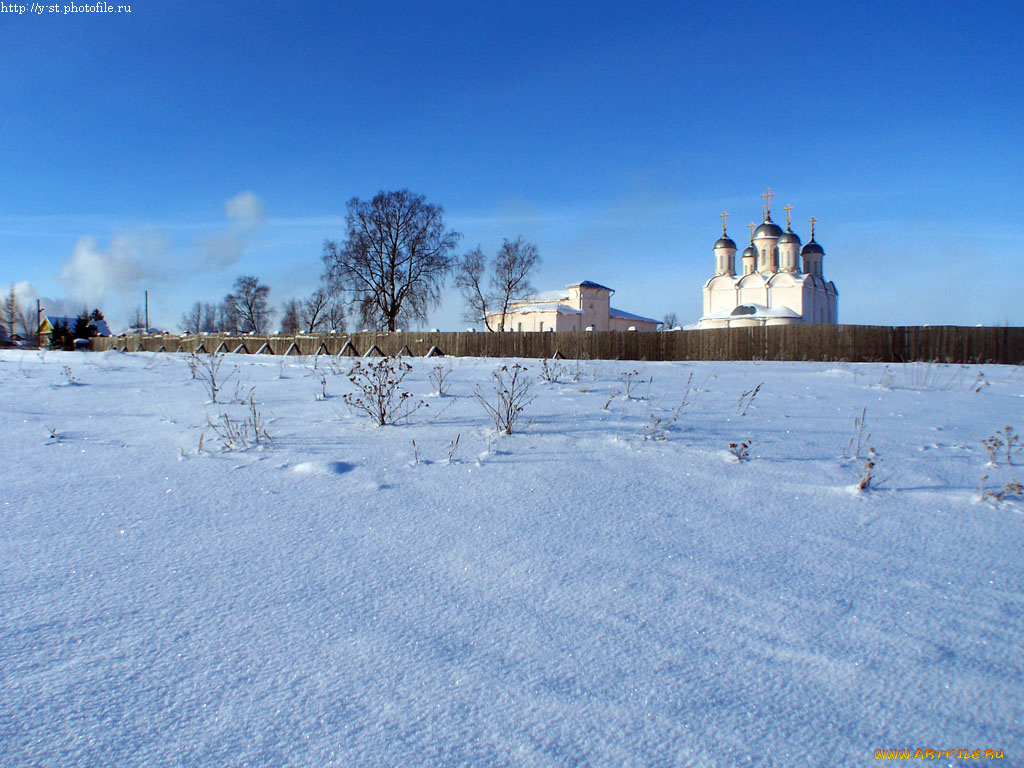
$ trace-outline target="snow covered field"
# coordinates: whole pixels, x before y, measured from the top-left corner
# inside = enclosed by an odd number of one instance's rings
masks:
[[[489,392],[500,360],[414,360],[404,387],[428,403],[403,425],[378,428],[346,406],[348,361],[229,356],[220,372],[236,370],[215,404],[182,355],[0,351],[0,766],[827,766],[875,764],[874,749],[1003,749],[1002,765],[1024,765],[1024,501],[1015,493],[981,502],[980,478],[992,492],[1024,477],[1024,450],[991,466],[983,441],[1008,424],[1024,428],[1024,371],[1019,367],[780,363],[564,363],[557,382],[540,381],[540,361],[526,361],[535,397],[513,435],[498,437],[472,392]],[[252,389],[271,442],[228,451],[207,422],[245,418]],[[870,445],[877,453],[874,488],[856,493]],[[436,365],[451,369],[448,396],[437,396],[429,377]],[[737,460],[727,446],[748,440],[749,459]],[[688,390],[687,403],[664,434],[657,434]],[[866,418],[857,459],[854,418]],[[622,374],[638,370],[628,400]]]

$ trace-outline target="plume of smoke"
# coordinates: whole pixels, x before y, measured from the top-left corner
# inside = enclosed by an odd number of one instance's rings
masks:
[[[161,272],[160,265],[172,248],[168,236],[153,234],[130,234],[114,236],[107,249],[101,248],[97,240],[90,236],[81,237],[74,246],[71,258],[61,266],[58,278],[67,287],[70,297],[75,301],[92,306],[100,306],[111,299],[118,300],[139,294],[142,281],[158,279]]]
[[[237,195],[228,200],[225,205],[225,213],[228,219],[236,226],[242,229],[252,230],[261,227],[265,221],[265,209],[261,198],[253,192],[249,191]]]
[[[202,240],[199,244],[204,254],[203,266],[207,268],[223,269],[239,261],[246,246],[265,223],[265,210],[261,197],[248,190],[231,198],[225,203],[224,212],[230,223],[228,228]]]
[[[171,239],[167,234],[156,232],[117,234],[105,245],[94,236],[81,236],[75,244],[70,257],[62,263],[57,278],[66,288],[67,298],[40,298],[48,315],[75,315],[84,308],[101,308],[108,317],[116,322],[128,318],[142,302],[142,291],[162,284],[165,297],[168,288],[194,279],[197,272],[223,269],[238,261],[246,248],[265,224],[266,216],[263,200],[250,190],[231,197],[224,203],[225,228],[194,244],[192,254],[198,258],[198,264],[185,253],[175,253]],[[19,292],[20,301],[30,300],[33,306],[38,292],[33,288]]]

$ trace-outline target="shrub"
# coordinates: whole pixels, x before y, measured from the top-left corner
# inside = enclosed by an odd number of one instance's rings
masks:
[[[397,357],[383,357],[372,361],[356,360],[348,374],[349,381],[356,387],[357,392],[344,394],[344,400],[351,409],[365,413],[379,426],[399,424],[421,407],[428,407],[423,400],[412,401],[413,394],[400,388],[403,381],[413,367]]]
[[[753,403],[760,390],[763,385],[763,381],[756,386],[756,387],[751,390],[745,391],[739,396],[737,403],[737,414],[744,417],[747,411]]]
[[[644,381],[640,376],[640,370],[635,370],[620,372],[618,379],[624,385],[625,395],[626,399],[633,399],[633,388],[638,384]],[[652,378],[646,382],[650,385]]]
[[[866,419],[866,407],[864,407],[859,417],[855,417],[854,422],[854,433],[841,455],[845,458],[853,458],[860,459],[860,455],[862,444],[870,440],[871,436],[869,431],[865,437]]]
[[[216,421],[208,418],[208,424],[220,440],[224,448],[230,451],[245,450],[254,445],[270,442],[270,438],[260,411],[255,403],[254,390],[250,390],[248,401],[249,410],[245,418],[240,421],[232,420],[226,412]],[[202,450],[204,434],[200,441],[200,453]]]
[[[679,404],[666,415],[660,416],[655,413],[650,413],[647,421],[640,427],[639,433],[643,440],[666,440],[669,431],[679,417],[685,407],[689,405],[693,374],[690,373],[683,395]]]
[[[533,382],[525,376],[527,369],[518,363],[511,366],[504,365],[492,373],[495,382],[493,402],[485,396],[478,385],[475,392],[475,397],[492,421],[495,429],[506,434],[511,434],[515,425],[523,411],[535,399],[529,395]]]
[[[451,373],[451,369],[441,365],[437,365],[429,372],[429,378],[435,389],[436,394],[442,398],[446,395],[448,388],[448,379]]]
[[[989,464],[993,466],[998,465],[998,457],[1001,450],[1005,449],[1006,464],[1011,466],[1013,453],[1020,448],[1019,434],[1013,432],[1013,428],[1008,425],[1002,430],[997,430],[994,435],[981,441],[989,456]]]
[[[1008,481],[1003,488],[995,490],[990,490],[985,487],[985,482],[988,478],[987,474],[982,476],[980,486],[981,493],[980,500],[984,502],[989,502],[997,505],[1005,501],[1018,500],[1024,499],[1024,487],[1019,481],[1013,480]]]
[[[447,458],[449,464],[453,463],[455,454],[458,449],[460,443],[461,433],[458,433],[454,439],[449,443],[447,451]]]
[[[549,364],[548,359],[541,359],[540,379],[547,383],[556,383],[561,377],[565,375],[565,368],[561,364],[553,362]]]
[[[749,448],[751,444],[751,440],[750,439],[739,442],[730,442],[728,448],[731,454],[739,461],[744,461],[749,459]]]
[[[873,447],[869,447],[867,456],[864,464],[862,468],[860,478],[856,487],[858,491],[866,491],[873,488],[877,489],[890,479],[890,475],[883,478],[878,477],[880,457]]]
[[[211,352],[203,356],[193,352],[188,356],[187,361],[193,378],[202,381],[210,394],[211,402],[218,403],[218,395],[224,383],[238,371],[237,367],[225,376],[220,373],[225,357],[222,353]]]

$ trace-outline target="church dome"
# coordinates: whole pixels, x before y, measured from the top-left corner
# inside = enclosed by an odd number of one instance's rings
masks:
[[[788,229],[781,236],[778,241],[779,245],[792,243],[799,246],[801,241],[797,235]]]
[[[754,239],[763,238],[779,238],[783,233],[782,229],[768,218],[754,231],[753,235]]]
[[[756,253],[753,245],[749,245],[743,252],[741,258],[746,259],[756,259]]]
[[[714,245],[714,249],[725,248],[730,248],[736,251],[736,245],[734,241],[727,236],[723,236],[716,241]]]
[[[803,248],[801,252],[802,255],[811,254],[824,254],[823,247],[812,238]]]

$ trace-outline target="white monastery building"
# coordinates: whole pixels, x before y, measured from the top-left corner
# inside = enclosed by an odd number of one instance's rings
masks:
[[[770,204],[774,194],[768,188],[763,195],[763,222],[755,229],[751,222],[750,244],[742,253],[739,273],[735,264],[736,244],[726,233],[727,213],[723,213],[722,237],[714,243],[715,273],[703,286],[703,315],[698,323],[686,328],[693,329],[795,324],[834,324],[838,322],[838,293],[833,283],[825,279],[823,273],[824,249],[815,239],[814,226],[816,219],[811,218],[811,238],[801,249],[801,241],[790,225],[791,206],[785,206],[787,223],[785,232],[770,219]]]
[[[610,305],[610,297],[614,292],[611,288],[589,281],[568,285],[562,290],[538,293],[521,300],[512,302],[504,319],[504,330],[520,332],[625,331],[650,332],[656,330],[660,321],[622,311]],[[487,314],[487,325],[500,329],[502,321],[501,312]]]

